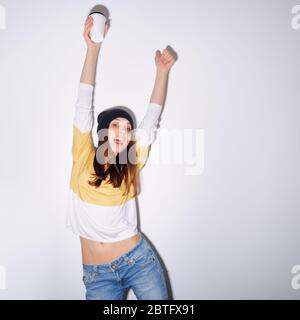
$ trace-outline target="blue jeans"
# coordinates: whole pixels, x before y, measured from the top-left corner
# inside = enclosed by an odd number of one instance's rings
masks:
[[[83,282],[86,288],[85,296],[87,300],[124,300],[125,291],[131,288],[138,300],[169,300],[164,272],[162,267],[156,255],[144,236],[140,231],[140,237],[139,242],[130,250],[110,263],[90,265],[82,264],[83,268]]]

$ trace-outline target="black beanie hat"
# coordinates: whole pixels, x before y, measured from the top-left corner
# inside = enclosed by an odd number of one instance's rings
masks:
[[[123,117],[127,119],[130,123],[133,130],[135,127],[133,119],[129,112],[119,107],[112,107],[114,108],[107,109],[101,112],[97,117],[97,123],[98,121],[97,129],[97,133],[99,137],[99,131],[102,129],[107,129],[109,126],[110,122],[114,119],[118,117]]]

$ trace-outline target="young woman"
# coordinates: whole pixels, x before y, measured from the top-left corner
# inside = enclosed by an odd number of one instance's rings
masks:
[[[137,230],[137,215],[135,198],[139,192],[139,174],[147,159],[152,141],[152,133],[157,127],[163,104],[165,99],[168,75],[169,71],[175,60],[168,50],[156,51],[155,62],[157,69],[155,84],[147,111],[140,125],[136,128],[130,111],[120,107],[110,108],[102,111],[97,118],[98,147],[93,146],[92,129],[94,120],[92,106],[97,60],[102,43],[95,43],[90,39],[89,34],[93,24],[93,19],[89,16],[86,20],[83,36],[87,45],[87,52],[78,89],[78,96],[75,106],[75,114],[73,124],[73,138],[72,153],[73,163],[70,182],[70,198],[66,226],[71,228],[74,233],[80,236],[82,256],[83,274],[83,281],[86,288],[86,299],[117,300],[124,299],[127,290],[132,289],[137,299],[169,299],[163,269],[155,253],[149,243],[141,232]],[[104,35],[109,31],[106,24]]]

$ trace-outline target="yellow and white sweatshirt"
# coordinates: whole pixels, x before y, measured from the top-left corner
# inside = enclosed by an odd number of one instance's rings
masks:
[[[75,105],[75,113],[73,121],[73,135],[72,156],[73,162],[69,187],[69,195],[66,219],[66,227],[71,229],[75,234],[85,238],[101,242],[113,242],[122,240],[131,237],[137,233],[137,214],[135,197],[133,195],[133,186],[130,190],[129,195],[125,196],[122,195],[125,190],[125,184],[124,180],[119,188],[115,188],[107,182],[109,177],[101,182],[101,185],[97,188],[88,184],[88,180],[91,180],[91,174],[95,172],[93,166],[93,162],[96,150],[93,142],[92,131],[94,120],[94,115],[92,107],[94,86],[89,84],[80,82],[78,88],[78,96]],[[147,160],[150,146],[154,140],[153,133],[157,128],[162,107],[161,105],[154,103],[149,103],[144,117],[135,132],[137,140],[136,148],[139,171],[143,168]]]

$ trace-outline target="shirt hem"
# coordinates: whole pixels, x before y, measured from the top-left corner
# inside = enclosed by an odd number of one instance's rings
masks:
[[[113,241],[109,241],[102,239],[97,239],[84,235],[76,230],[75,232],[71,225],[67,225],[66,228],[71,229],[72,232],[76,235],[86,239],[91,240],[98,242],[108,243],[112,243],[127,239],[133,236],[134,236],[140,232],[141,231],[137,230],[138,231],[130,235],[126,235],[125,237],[118,238]]]

